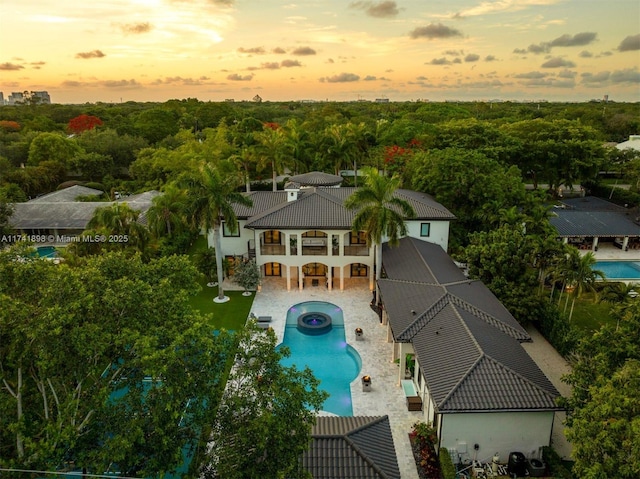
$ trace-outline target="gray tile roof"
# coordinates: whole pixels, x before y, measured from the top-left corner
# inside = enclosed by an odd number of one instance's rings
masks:
[[[527,333],[485,285],[478,281],[468,280],[454,271],[458,269],[441,247],[434,245],[416,245],[421,241],[414,238],[402,238],[400,248],[384,249],[382,258],[387,278],[378,282],[382,300],[396,341],[412,343],[426,382],[437,409],[440,413],[509,410],[559,410],[555,402],[558,392],[519,343],[531,340]],[[425,273],[423,282],[418,276],[421,271]]]
[[[100,190],[79,185],[73,185],[73,186],[60,190],[55,191],[38,197],[29,201],[29,203],[45,202],[49,203],[56,202],[74,202],[79,196],[100,195],[104,194],[104,192]]]
[[[640,237],[640,225],[634,222],[634,218],[623,213],[607,211],[596,211],[554,210],[556,216],[550,217],[550,222],[557,232],[560,237],[589,237],[593,236],[604,237],[621,237],[625,236],[636,237]]]
[[[47,195],[25,203],[14,203],[14,212],[10,220],[12,227],[19,230],[38,229],[83,230],[91,219],[96,209],[114,204],[116,202],[82,202],[61,200],[59,195],[53,196],[53,201],[45,201],[51,195]],[[143,225],[146,221],[146,212],[152,203],[152,199],[160,193],[156,191],[151,191],[136,195],[121,199],[118,203],[127,203],[131,208],[142,212],[139,220]]]
[[[284,203],[263,212],[249,219],[245,226],[254,229],[298,229],[302,227],[312,229],[350,229],[355,213],[345,208],[339,200],[333,196],[327,194],[325,188],[315,188],[301,191],[297,200]]]
[[[253,207],[234,205],[234,210],[238,218],[247,220],[245,227],[255,229],[298,229],[302,227],[308,228],[345,229],[350,230],[355,211],[346,209],[343,205],[345,200],[355,191],[354,187],[339,188],[327,187],[302,188],[298,194],[298,199],[293,201],[287,201],[287,191],[262,191],[247,193],[253,201]],[[396,195],[410,203],[416,212],[416,220],[452,220],[456,217],[444,207],[428,195],[408,190],[397,190]]]
[[[327,417],[318,417],[312,431],[312,442],[309,449],[302,457],[302,465],[316,479],[400,479],[400,474],[388,416],[370,417],[359,416],[353,417]]]
[[[293,176],[288,179],[302,186],[332,186],[341,184],[344,179],[340,176],[339,176],[322,172],[316,171]]]
[[[554,216],[550,217],[550,222],[556,229],[560,237],[589,237],[593,236],[604,237],[640,237],[640,226],[636,220],[635,213],[628,209],[599,198],[591,196],[564,200],[553,210]]]

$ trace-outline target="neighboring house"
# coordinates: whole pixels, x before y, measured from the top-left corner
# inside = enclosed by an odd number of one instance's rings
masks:
[[[559,393],[519,343],[532,340],[524,329],[482,282],[468,279],[439,245],[407,237],[395,249],[383,244],[383,278],[379,282],[382,304],[383,324],[388,325],[388,339],[394,342],[394,359],[400,363],[398,383],[403,385],[409,410],[423,410],[424,420],[432,423],[438,432],[439,445],[453,452],[453,459],[488,461],[496,452],[504,459],[512,451],[522,451],[531,456],[538,456],[540,446],[549,446],[555,412],[562,409],[556,403]]]
[[[308,450],[302,455],[302,466],[316,479],[401,479],[388,416],[372,417],[329,417],[323,416],[317,418],[312,430],[312,441]]]
[[[253,207],[234,206],[239,225],[237,231],[232,232],[223,223],[221,243],[223,255],[229,259],[239,257],[254,258],[264,277],[281,277],[285,279],[287,290],[313,285],[325,286],[329,289],[344,289],[344,281],[348,278],[368,278],[370,290],[374,290],[374,246],[367,244],[364,233],[355,233],[350,230],[356,211],[344,208],[344,201],[354,192],[355,188],[338,186],[343,179],[339,176],[314,172],[290,178],[292,182],[282,191],[257,191],[246,194],[253,200]],[[398,190],[395,195],[410,203],[416,212],[416,218],[407,221],[409,235],[422,238],[440,245],[445,251],[448,246],[449,222],[456,218],[447,209],[426,194],[408,190]]]
[[[616,148],[619,150],[632,149],[640,152],[640,135],[630,135],[629,140],[616,144]]]
[[[77,201],[77,197],[104,194],[99,190],[76,185],[71,187],[44,195],[23,203],[15,203],[13,214],[9,222],[16,232],[28,235],[53,235],[56,241],[46,241],[50,243],[64,244],[68,242],[69,237],[80,235],[86,228],[96,209],[112,205],[116,203],[125,203],[133,209],[141,212],[139,220],[141,224],[146,224],[146,212],[152,204],[152,199],[160,193],[156,191],[151,191],[131,196],[112,202],[85,202]]]
[[[605,200],[592,196],[564,200],[554,208],[550,222],[564,242],[572,244],[581,249],[589,249],[595,252],[602,243],[609,243],[624,250],[640,248],[640,225],[637,210],[633,210],[619,206]]]

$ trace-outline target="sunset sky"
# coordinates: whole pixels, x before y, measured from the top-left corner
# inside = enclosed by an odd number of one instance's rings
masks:
[[[640,101],[640,1],[632,0],[302,0],[298,2],[269,0],[2,0],[0,7],[0,89],[6,98],[11,92],[48,90],[54,103],[149,101],[189,98],[217,101],[228,99],[251,100],[256,94],[268,101],[305,100],[348,100],[386,98],[392,101],[415,100],[517,100],[586,101],[606,96],[615,101]]]

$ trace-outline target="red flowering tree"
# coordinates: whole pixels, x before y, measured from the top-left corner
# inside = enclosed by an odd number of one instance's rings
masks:
[[[397,174],[402,174],[403,171],[408,160],[409,160],[413,153],[411,149],[402,147],[397,145],[386,146],[384,150],[384,159],[385,169],[392,175]]]
[[[6,120],[1,120],[0,123],[0,129],[1,129],[7,132],[16,132],[20,130],[21,126],[18,122],[14,121]]]
[[[81,133],[85,131],[94,129],[95,127],[103,125],[103,122],[98,117],[90,115],[83,114],[71,119],[68,124],[68,131],[76,134]]]

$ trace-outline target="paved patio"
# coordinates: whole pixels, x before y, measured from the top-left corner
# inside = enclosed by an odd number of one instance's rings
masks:
[[[368,305],[373,295],[364,284],[353,283],[347,284],[344,291],[336,290],[330,291],[322,287],[313,287],[302,290],[287,291],[280,279],[265,279],[260,292],[256,293],[252,310],[258,316],[272,316],[272,326],[280,342],[283,340],[287,312],[290,307],[298,303],[308,301],[328,301],[343,309],[346,339],[360,354],[362,361],[362,372],[351,384],[354,415],[364,416],[388,415],[402,479],[419,479],[408,439],[408,434],[413,424],[423,418],[422,412],[407,412],[404,394],[398,384],[398,365],[392,362],[392,343],[386,342],[386,328],[380,324],[377,316]],[[360,379],[364,374],[372,377],[372,392],[363,392]],[[363,341],[355,341],[355,330],[358,326],[363,329]]]

